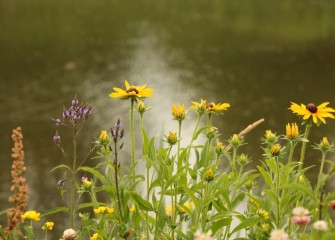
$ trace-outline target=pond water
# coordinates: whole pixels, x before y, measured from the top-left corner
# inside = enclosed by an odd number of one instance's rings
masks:
[[[263,117],[266,121],[245,138],[249,144],[242,149],[251,156],[256,166],[261,156],[260,139],[266,129],[279,133],[284,133],[286,122],[301,121],[289,111],[290,102],[305,103],[313,102],[317,104],[327,101],[335,108],[335,3],[331,1],[273,1],[257,0],[247,1],[176,1],[155,1],[151,0],[127,1],[46,1],[42,0],[20,1],[0,0],[0,100],[0,132],[1,136],[0,151],[0,192],[1,210],[7,208],[10,184],[11,152],[11,130],[19,125],[23,128],[27,170],[26,175],[30,190],[29,208],[42,211],[61,205],[55,182],[62,176],[61,172],[50,173],[51,169],[62,162],[62,157],[52,140],[56,128],[50,118],[60,117],[64,105],[68,106],[74,95],[93,106],[93,113],[80,136],[80,152],[83,156],[102,129],[109,129],[119,117],[124,124],[126,133],[124,149],[129,149],[128,102],[108,98],[114,86],[123,87],[125,78],[135,85],[147,84],[155,90],[155,96],[145,102],[154,109],[147,113],[144,125],[150,135],[161,136],[177,129],[177,124],[172,120],[170,108],[173,103],[184,103],[186,107],[202,98],[215,102],[230,102],[231,108],[222,116],[215,116],[213,122],[225,139],[243,129],[249,124]],[[331,141],[335,140],[335,121],[330,121],[326,125],[312,128],[311,143],[317,142],[326,135]],[[307,164],[318,166],[320,156],[310,148],[307,153]],[[184,131],[186,136],[195,123],[195,114],[189,112]],[[56,236],[60,236],[67,222],[60,214],[57,218]],[[61,133],[65,143],[70,143],[70,135],[62,128]],[[130,154],[125,153],[124,158],[127,163]],[[312,170],[308,175],[313,179],[315,174]],[[3,216],[0,223],[6,224]]]

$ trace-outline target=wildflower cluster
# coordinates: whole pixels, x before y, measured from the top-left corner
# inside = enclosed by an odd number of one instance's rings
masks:
[[[101,130],[88,154],[80,161],[77,150],[78,132],[92,111],[91,105],[80,104],[76,96],[68,109],[64,107],[62,119],[52,119],[57,126],[69,126],[73,131],[73,153],[70,159],[62,147],[58,131],[54,139],[67,161],[51,170],[64,170],[64,175],[56,184],[66,207],[53,209],[43,215],[63,212],[69,215],[68,229],[63,232],[61,240],[144,239],[167,239],[204,240],[225,239],[276,240],[306,240],[317,239],[322,240],[335,239],[335,228],[331,219],[335,205],[335,194],[329,192],[327,186],[335,173],[335,162],[328,160],[334,149],[333,143],[325,136],[312,147],[321,153],[320,163],[310,167],[305,167],[304,160],[309,140],[309,131],[313,125],[325,124],[327,118],[334,119],[334,109],[330,108],[328,101],[319,105],[311,104],[292,104],[289,108],[294,114],[301,115],[305,130],[296,122],[286,123],[278,133],[267,129],[261,140],[264,153],[256,168],[251,168],[247,165],[254,160],[247,152],[243,152],[241,147],[247,143],[247,134],[264,121],[264,119],[254,122],[241,131],[229,136],[222,134],[219,129],[212,125],[212,118],[217,117],[230,108],[230,104],[210,102],[204,99],[192,102],[190,107],[183,103],[171,104],[171,114],[175,124],[157,144],[157,136],[149,136],[143,125],[145,114],[150,107],[146,106],[145,99],[153,96],[153,90],[145,85],[132,85],[125,81],[125,89],[114,87],[109,97],[130,101],[130,142],[122,142],[129,129],[123,127],[119,118],[110,130]],[[35,211],[28,211],[20,215],[28,239],[33,239],[32,223],[41,219],[41,214]],[[192,113],[197,116],[193,132],[189,137],[182,131],[185,124],[192,126]],[[308,179],[307,174],[313,167],[319,170],[315,184]],[[54,222],[47,221],[42,226],[45,236],[54,228]],[[130,148],[129,165],[119,151]],[[135,127],[134,109],[140,115],[139,127]],[[135,151],[135,144],[141,143],[140,151]],[[85,161],[91,154],[90,164],[85,165]],[[141,136],[135,142],[135,131]],[[74,222],[79,214],[81,222]],[[0,228],[0,237],[5,237]]]

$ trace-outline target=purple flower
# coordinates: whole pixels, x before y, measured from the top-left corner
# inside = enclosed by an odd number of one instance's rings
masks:
[[[72,106],[74,106],[78,104],[79,102],[76,95],[75,95],[74,99],[72,101]]]
[[[63,187],[65,182],[65,179],[61,179],[57,181],[57,187]]]
[[[58,133],[58,132],[57,130],[53,138],[53,139],[56,144],[60,144],[61,140],[61,138]]]
[[[59,119],[55,119],[55,124],[58,126],[62,125],[61,124],[61,120]]]

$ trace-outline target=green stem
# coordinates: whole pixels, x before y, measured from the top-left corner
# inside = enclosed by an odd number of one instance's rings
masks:
[[[326,157],[326,151],[322,151],[322,156],[320,170],[319,172],[317,186],[316,191],[317,197],[319,194],[319,220],[322,220],[322,216],[323,200],[323,189],[325,185],[325,182],[322,184],[324,184],[322,187],[321,185],[322,181],[322,177],[324,166],[325,161]],[[320,190],[320,195],[319,193]]]
[[[299,171],[301,171],[301,170],[303,166],[305,155],[306,148],[307,144],[307,140],[311,126],[312,126],[311,124],[307,124],[305,130],[304,136],[304,140],[302,144],[301,152],[300,161]]]
[[[288,161],[289,164],[292,160],[294,151],[296,145],[294,141],[292,140],[290,140],[290,151]]]
[[[279,187],[280,181],[280,176],[279,161],[278,157],[275,158],[276,162],[276,179],[275,179],[277,195],[277,206],[276,211],[277,209],[276,220],[276,225],[277,229],[280,229],[281,227],[280,222],[280,218],[283,216],[280,216],[280,204],[281,200]]]
[[[75,201],[75,180],[76,168],[77,150],[77,143],[76,139],[77,135],[76,128],[74,128],[73,131],[73,159],[71,173],[71,195],[70,214],[70,227],[72,228],[74,227],[74,223]]]
[[[116,192],[117,198],[118,208],[121,220],[123,220],[121,204],[121,201],[119,189],[118,174],[118,162],[117,147],[117,143],[118,142],[114,141],[114,159],[115,179]]]
[[[131,138],[131,159],[132,167],[135,167],[135,142],[134,125],[134,101],[135,101],[132,97],[131,101],[130,116],[130,122]]]

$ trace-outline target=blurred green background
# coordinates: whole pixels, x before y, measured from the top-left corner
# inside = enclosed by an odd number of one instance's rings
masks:
[[[260,139],[266,129],[284,134],[286,122],[301,121],[288,110],[291,101],[302,103],[331,101],[331,106],[335,107],[335,2],[330,0],[249,0],[168,0],[164,1],[144,0],[104,0],[68,1],[32,0],[28,1],[12,0],[0,0],[0,133],[1,137],[0,150],[0,193],[1,210],[7,208],[10,184],[11,152],[11,130],[17,126],[23,127],[28,182],[30,189],[30,208],[41,212],[60,205],[61,201],[55,184],[63,172],[50,173],[51,169],[62,162],[62,157],[52,140],[56,128],[50,118],[61,117],[63,105],[69,106],[74,95],[93,106],[93,113],[80,137],[80,150],[83,156],[102,129],[109,129],[119,117],[123,121],[126,133],[125,149],[129,148],[128,103],[107,97],[114,86],[123,87],[125,78],[135,85],[147,84],[155,90],[155,97],[145,102],[154,108],[146,114],[145,125],[151,135],[161,136],[177,129],[177,123],[172,121],[170,110],[172,103],[183,103],[187,106],[201,98],[216,102],[230,102],[231,108],[224,115],[213,119],[224,139],[241,130],[254,121],[264,117],[267,121],[246,137],[248,144],[244,149],[254,160],[254,165],[258,164],[261,157]],[[334,141],[335,121],[328,121],[327,125],[311,128],[311,143],[317,142],[324,136]],[[67,224],[67,215],[58,214],[47,218],[56,222],[54,237],[60,237]],[[308,148],[306,163],[317,166],[313,168],[317,173],[320,156],[316,151]],[[195,113],[189,112],[184,132],[186,140],[195,122]],[[65,144],[70,142],[70,136],[64,128],[59,130]],[[129,161],[129,153],[124,152],[124,165]],[[5,215],[1,217],[1,224],[6,225]],[[315,174],[312,170],[309,174],[312,180]]]

